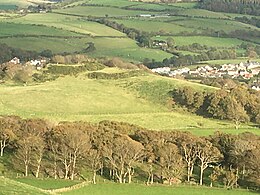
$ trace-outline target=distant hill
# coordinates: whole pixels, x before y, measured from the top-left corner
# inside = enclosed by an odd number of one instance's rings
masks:
[[[147,2],[151,2],[166,3],[174,3],[185,2],[189,3],[187,2],[197,2],[200,0],[132,0],[132,1]]]
[[[234,13],[247,14],[260,16],[260,1],[258,0],[233,0],[229,1],[223,0],[202,0],[199,5],[200,8],[206,9],[211,11],[224,12]]]

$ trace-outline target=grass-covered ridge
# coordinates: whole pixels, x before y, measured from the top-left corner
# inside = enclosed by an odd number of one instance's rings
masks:
[[[0,114],[7,115],[17,115],[28,118],[45,118],[56,121],[67,120],[71,121],[80,120],[95,122],[106,120],[124,121],[142,126],[150,129],[163,130],[171,130],[175,129],[182,130],[189,130],[199,135],[210,134],[219,129],[225,131],[236,133],[244,131],[248,128],[254,132],[258,131],[245,126],[239,131],[235,131],[233,123],[208,119],[178,110],[172,110],[171,103],[171,99],[169,93],[172,89],[184,86],[190,86],[197,90],[204,90],[211,91],[215,90],[214,88],[190,82],[158,76],[146,73],[145,75],[131,77],[114,80],[98,79],[89,79],[85,74],[76,78],[68,76],[55,81],[25,86],[9,85],[0,85],[0,91],[1,95],[0,102]],[[109,75],[123,70],[112,68],[101,70]]]
[[[39,195],[43,194],[47,194],[49,193],[45,193],[42,189],[34,187],[30,185],[25,184],[18,182],[15,181],[1,176],[0,179],[0,185],[1,191],[0,193],[4,195],[11,194],[19,194],[23,195],[27,194],[28,195],[32,195],[39,194]]]
[[[255,193],[244,190],[233,190],[227,191],[227,189],[222,189],[197,187],[181,186],[174,186],[170,187],[160,186],[148,186],[140,184],[139,185],[135,184],[130,185],[128,184],[123,185],[117,184],[97,184],[99,185],[95,185],[87,186],[78,190],[65,192],[64,194],[71,195],[83,194],[96,195],[102,195],[106,194],[121,195],[123,194],[128,195],[162,195],[160,194],[167,195],[184,195],[188,194],[197,195],[223,195],[227,194],[232,195],[250,195]]]

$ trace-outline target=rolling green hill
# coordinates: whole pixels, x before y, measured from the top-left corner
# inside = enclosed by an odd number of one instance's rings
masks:
[[[4,177],[0,177],[0,186],[1,190],[0,194],[6,195],[11,194],[29,195],[33,195],[38,194],[36,195],[46,194],[50,194],[45,192],[39,188],[34,187],[23,183],[17,182],[13,180]]]
[[[52,82],[48,82],[37,85],[34,84],[26,86],[8,85],[0,85],[0,91],[1,95],[0,100],[0,114],[17,115],[28,118],[46,118],[55,121],[68,120],[70,121],[81,120],[93,122],[98,122],[104,120],[111,120],[128,122],[142,126],[149,129],[164,130],[171,130],[175,129],[182,130],[188,130],[199,135],[205,135],[213,133],[216,130],[221,130],[233,133],[238,133],[247,130],[258,133],[257,129],[251,128],[248,126],[243,126],[239,131],[235,131],[233,123],[228,122],[208,119],[181,111],[177,109],[173,110],[170,101],[169,91],[177,87],[190,86],[198,90],[207,90],[211,91],[215,90],[214,88],[186,81],[168,78],[145,73],[144,75],[114,80],[94,79],[88,79],[86,75],[82,75],[76,78],[67,76]],[[112,68],[112,73],[110,69],[102,70],[109,74],[122,71]]]
[[[121,195],[123,194],[128,195],[149,195],[184,195],[188,194],[197,195],[223,195],[227,194],[232,195],[252,195],[255,193],[243,190],[234,190],[228,191],[225,189],[204,188],[188,187],[181,187],[175,186],[171,187],[161,186],[151,186],[139,185],[135,184],[131,185],[125,184],[126,185],[114,184],[97,184],[99,185],[95,185],[87,186],[83,188],[74,191],[70,191],[63,193],[66,194],[71,195],[84,194],[86,193],[90,195],[102,195],[106,194]]]

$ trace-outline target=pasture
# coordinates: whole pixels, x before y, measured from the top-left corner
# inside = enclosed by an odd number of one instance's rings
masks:
[[[28,36],[32,35],[35,36],[35,35],[39,36],[43,35],[48,36],[56,36],[60,37],[67,36],[82,36],[80,35],[70,31],[63,30],[53,27],[49,27],[41,25],[23,24],[8,23],[4,22],[0,22],[0,29],[1,29],[0,33],[0,37],[11,36],[18,36],[16,35],[24,36]]]
[[[172,109],[171,105],[167,103],[170,97],[168,92],[176,87],[188,86],[201,90],[214,90],[214,88],[194,83],[147,74],[147,75],[129,78],[114,80],[92,80],[83,75],[76,78],[68,76],[57,80],[36,85],[20,86],[9,84],[0,86],[0,114],[9,115],[17,115],[27,118],[45,118],[54,121],[68,120],[69,121],[82,120],[95,123],[104,120],[110,120],[121,121],[131,123],[145,127],[149,129],[162,130],[186,130],[198,135],[206,135],[211,134],[217,130],[233,133],[248,131],[260,134],[258,130],[247,125],[241,126],[241,131],[235,131],[232,123],[225,121],[221,121],[208,119],[185,112],[178,109]]]
[[[117,1],[113,0],[80,0],[76,2],[72,2],[72,3],[68,5],[70,6],[83,4],[92,4],[105,6],[109,6],[120,7],[118,8],[122,7],[135,5],[139,4],[143,4],[140,2],[131,1],[125,0],[115,0]]]
[[[166,22],[168,21],[162,22],[162,21],[138,19],[127,19],[123,20],[115,20],[117,23],[122,24],[129,28],[134,28],[142,31],[151,32],[161,32],[173,34],[180,34],[183,32],[192,32],[194,29],[177,24]]]
[[[49,27],[53,27],[68,31],[70,31],[81,34],[85,34],[95,36],[120,36],[124,37],[126,35],[124,34],[107,26],[94,22],[93,22],[82,20],[78,17],[72,16],[68,16],[52,13],[48,13],[46,14],[29,14],[23,17],[7,20],[8,22],[26,24],[35,24],[44,25]]]
[[[227,189],[221,189],[205,187],[201,187],[179,186],[162,186],[160,185],[148,186],[140,184],[124,184],[109,183],[105,184],[101,184],[93,185],[86,186],[77,190],[69,191],[62,194],[69,195],[85,194],[94,195],[102,195],[106,194],[121,195],[185,195],[189,194],[196,195],[224,195],[228,194],[231,195],[251,195],[255,194],[255,193],[244,190],[231,190],[227,191]]]
[[[247,58],[240,58],[236,59],[222,60],[215,60],[202,62],[205,63],[212,65],[221,65],[226,64],[233,63],[237,64],[241,62],[245,62],[249,59]],[[258,59],[252,59],[252,61],[255,61],[260,62],[260,61],[259,57]]]
[[[88,42],[93,42],[95,46],[96,50],[91,52],[87,54],[93,57],[119,57],[128,61],[138,62],[142,62],[146,58],[151,58],[157,61],[162,61],[163,59],[171,57],[171,54],[165,52],[160,50],[145,48],[139,48],[135,41],[125,37],[121,38],[97,37],[96,38],[90,37],[85,38],[63,37],[7,37],[9,38],[0,39],[0,43],[5,43],[10,46],[17,48],[22,48],[25,50],[31,50],[40,52],[44,50],[49,49],[53,51],[53,53],[76,52],[79,52],[88,47]]]
[[[185,9],[187,10],[182,10],[180,14],[187,15],[185,16],[200,17],[210,18],[223,19],[228,19],[228,16],[225,15],[225,13],[218,12],[214,12],[206,10],[200,9]]]
[[[35,5],[39,3],[50,3],[50,1],[46,0],[30,0],[32,1],[24,0],[1,0],[0,5],[0,11],[2,7],[8,8],[9,9],[13,9],[15,7],[23,8],[27,7],[31,5]]]
[[[76,180],[75,181],[69,180],[59,179],[45,178],[44,179],[42,178],[36,179],[38,178],[33,178],[27,177],[29,178],[23,177],[19,178],[15,178],[12,180],[19,182],[42,189],[46,190],[57,189],[72,186],[79,183],[81,182]]]
[[[172,22],[172,23],[186,27],[196,29],[202,29],[206,30],[211,29],[215,31],[219,31],[223,30],[224,32],[228,33],[232,31],[239,30],[258,30],[260,29],[256,27],[248,24],[241,23],[236,21],[228,20],[213,19],[199,18],[191,18],[189,19],[188,19],[180,21],[176,21]]]
[[[126,10],[118,8],[110,7],[104,7],[86,6],[77,6],[75,7],[58,10],[55,10],[56,13],[71,14],[81,16],[86,16],[105,17],[115,17],[132,16],[136,16],[142,14],[154,14],[153,12],[136,10]]]
[[[44,193],[41,189],[34,187],[33,186],[18,182],[15,181],[7,178],[1,177],[0,178],[0,185],[1,191],[0,193],[4,195],[13,194],[23,194],[32,195],[39,194],[39,195],[43,194],[47,194],[48,193]]]
[[[175,42],[175,43],[177,46],[190,45],[194,43],[198,43],[201,45],[206,45],[210,47],[225,48],[232,48],[241,45],[241,43],[246,42],[235,38],[222,38],[218,37],[200,36],[174,36],[170,38],[173,38]],[[161,37],[156,37],[153,39],[160,40],[165,40],[169,37],[167,36],[159,36]]]

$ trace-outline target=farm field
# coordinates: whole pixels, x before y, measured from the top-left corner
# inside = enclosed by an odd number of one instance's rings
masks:
[[[228,16],[225,15],[225,13],[215,12],[210,11],[201,9],[187,9],[182,11],[181,10],[181,14],[188,16],[197,17],[199,17],[214,18],[219,19],[228,19]]]
[[[31,195],[40,194],[38,195],[44,194],[48,194],[46,193],[45,193],[38,188],[34,187],[33,186],[18,182],[15,181],[7,178],[1,177],[0,178],[0,185],[1,191],[0,193],[5,195],[10,194],[19,194],[23,195],[28,194],[26,195]]]
[[[245,58],[240,58],[238,59],[221,60],[218,60],[206,61],[202,63],[206,63],[212,65],[218,65],[232,63],[236,63],[245,62],[249,59]],[[260,61],[259,57],[258,59],[253,59],[253,61],[255,61],[260,62]]]
[[[3,7],[4,8],[12,9],[17,7],[15,6],[21,7],[19,8],[24,8],[29,6],[30,5],[34,5],[38,3],[50,3],[50,1],[46,0],[33,0],[29,1],[25,0],[1,0],[0,5],[0,11]]]
[[[59,29],[54,27],[49,27],[41,25],[22,24],[8,23],[4,22],[0,22],[0,29],[1,29],[0,33],[0,37],[13,36],[17,35],[24,36],[22,35],[27,36],[33,35],[33,36],[37,35],[39,36],[43,35],[48,36],[56,36],[60,37],[65,36],[82,36],[73,32],[68,31]]]
[[[160,195],[169,194],[184,195],[188,194],[197,195],[208,195],[206,194],[215,195],[223,195],[227,194],[232,195],[252,195],[256,193],[245,190],[240,190],[234,189],[227,192],[227,189],[215,188],[204,187],[178,186],[171,186],[155,185],[149,186],[141,184],[118,184],[108,182],[110,183],[99,183],[95,185],[90,184],[75,190],[68,190],[58,194],[71,195],[78,195],[82,194],[97,195],[103,195],[107,194],[120,195],[125,194],[130,195],[134,194],[139,195]],[[58,189],[72,185],[77,183],[77,181],[71,181],[59,180],[47,179],[31,179],[27,178],[15,179],[14,180],[2,177],[0,179],[1,194],[17,194],[26,195],[35,194],[51,194],[47,190],[54,189]]]
[[[95,46],[96,50],[87,54],[93,57],[119,57],[128,61],[140,62],[147,58],[151,57],[157,61],[161,61],[166,58],[171,57],[171,54],[165,52],[160,50],[145,48],[141,48],[137,46],[136,42],[128,38],[112,38],[106,37],[94,38],[90,37],[86,38],[75,38],[71,37],[67,38],[61,37],[62,38],[54,37],[56,38],[50,37],[8,37],[10,38],[0,39],[0,43],[5,43],[10,46],[17,48],[22,48],[26,50],[32,50],[40,52],[47,49],[51,50],[55,53],[74,52],[81,51],[86,48],[89,42],[93,42]],[[30,45],[27,44],[29,41]]]
[[[177,46],[190,45],[194,43],[198,43],[201,45],[206,45],[210,47],[225,48],[231,48],[239,46],[242,42],[246,43],[246,41],[244,41],[234,38],[221,38],[217,37],[201,36],[174,36],[170,37],[173,38]],[[169,37],[167,36],[161,36],[159,37],[154,37],[154,39],[159,40],[165,40]]]
[[[175,34],[181,34],[181,32],[191,32],[194,30],[193,28],[185,27],[181,25],[172,23],[168,23],[167,21],[163,22],[161,21],[134,19],[127,19],[125,20],[115,20],[116,22],[120,24],[124,24],[126,27],[133,28],[147,32],[159,32],[161,31],[166,33]]]
[[[232,31],[239,30],[250,30],[248,29],[254,30],[258,30],[259,32],[259,28],[256,27],[248,24],[241,23],[236,21],[226,20],[213,19],[197,18],[193,18],[189,19],[180,21],[176,21],[172,22],[172,23],[184,26],[185,27],[187,27],[197,29],[205,29],[203,30],[211,29],[219,31],[223,30],[224,32],[228,33]]]
[[[47,190],[57,189],[67,187],[72,186],[79,183],[81,182],[77,180],[71,181],[72,180],[55,179],[57,180],[50,178],[43,178],[45,179],[39,178],[41,179],[29,178],[22,177],[20,178],[15,178],[12,180],[19,182],[42,189]]]
[[[133,5],[142,4],[144,3],[139,2],[124,0],[115,0],[117,1],[111,0],[95,0],[94,3],[96,5],[110,6],[121,7],[129,6]],[[91,4],[89,5],[93,4],[93,0],[78,0],[80,1],[73,2],[67,6],[79,5],[84,3],[85,4]]]
[[[120,57],[129,61],[139,62],[152,56],[157,61],[161,61],[166,58],[171,57],[171,54],[165,52],[160,50],[139,47],[134,40],[126,37],[126,35],[111,28],[98,23],[80,20],[78,17],[60,15],[51,13],[49,14],[33,14],[14,19],[5,20],[0,23],[4,28],[0,35],[9,37],[4,39],[0,39],[0,42],[5,43],[13,47],[26,49],[27,50],[42,51],[46,49],[50,49],[55,53],[73,52],[82,51],[82,49],[86,48],[88,42],[94,42],[96,50],[88,54],[94,57],[101,57],[108,56],[115,57]],[[12,37],[12,35],[24,35],[27,37]],[[41,37],[35,37],[35,35],[41,35]],[[18,30],[13,30],[19,26]],[[25,44],[29,42],[30,44]]]
[[[126,10],[117,8],[109,7],[104,7],[86,6],[78,6],[76,7],[63,9],[59,10],[55,10],[56,13],[71,14],[82,16],[86,16],[105,17],[113,17],[132,16],[136,16],[142,14],[154,14],[154,12],[145,11],[135,10]]]
[[[31,24],[36,24],[59,28],[63,30],[70,31],[81,34],[85,34],[95,36],[125,36],[125,34],[95,22],[86,21],[80,20],[80,18],[79,17],[71,16],[66,16],[58,14],[52,13],[48,13],[46,14],[30,14],[23,17],[16,18],[14,19],[8,20],[6,21],[14,23]]]
[[[61,78],[55,81],[36,85],[21,86],[7,85],[0,86],[0,93],[2,94],[0,100],[0,114],[11,115],[17,115],[28,118],[45,118],[54,121],[69,120],[67,121],[83,120],[95,123],[104,120],[109,120],[122,121],[139,125],[149,129],[162,130],[187,130],[199,135],[206,135],[211,134],[218,129],[226,132],[237,133],[245,131],[250,131],[256,133],[260,133],[255,129],[246,125],[241,127],[241,131],[234,131],[234,125],[229,122],[208,119],[176,110],[171,111],[170,106],[167,107],[164,102],[169,98],[168,93],[171,89],[185,85],[189,85],[198,90],[214,90],[214,88],[205,86],[199,84],[176,80],[148,74],[148,75],[116,80],[94,80],[88,79],[83,75],[77,78],[69,77]]]
[[[232,195],[252,195],[255,193],[244,190],[231,190],[227,192],[227,190],[225,189],[219,189],[203,187],[184,187],[174,186],[170,187],[164,186],[147,186],[140,184],[139,185],[135,184],[130,184],[132,185],[127,184],[121,185],[123,184],[96,184],[98,185],[93,185],[87,186],[83,188],[72,191],[69,191],[62,194],[71,195],[83,194],[96,195],[112,194],[115,195],[128,195],[126,194],[133,195],[131,194],[140,195],[185,195],[189,194],[196,195],[223,195],[227,194]]]

